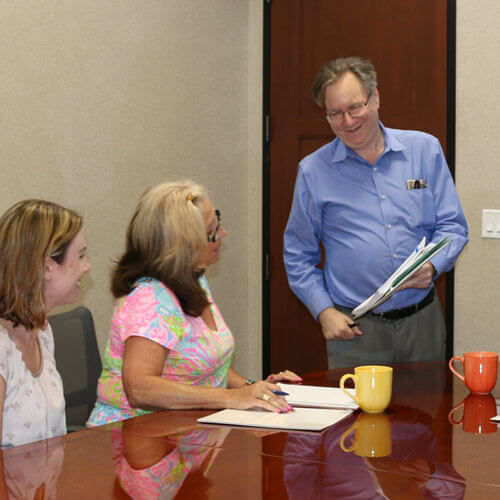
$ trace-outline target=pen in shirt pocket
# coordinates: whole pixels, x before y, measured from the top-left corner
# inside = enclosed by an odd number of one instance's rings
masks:
[[[423,189],[427,188],[427,183],[425,179],[408,179],[406,182],[407,189]]]

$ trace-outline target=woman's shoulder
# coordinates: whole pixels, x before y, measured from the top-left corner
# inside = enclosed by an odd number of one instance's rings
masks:
[[[14,342],[11,338],[7,330],[4,326],[0,324],[0,373],[6,380],[8,374],[12,368],[15,356],[14,355],[16,351],[16,347]]]
[[[180,303],[174,292],[158,279],[148,277],[137,280],[133,289],[129,294],[118,301],[117,308],[122,313],[126,311],[134,310],[160,306],[182,311]]]
[[[0,323],[0,350],[5,351],[5,348],[14,344],[8,333],[7,329]]]
[[[0,322],[0,337],[8,336],[8,334],[7,330],[4,325]]]
[[[54,351],[54,338],[53,334],[52,329],[49,322],[47,322],[47,324],[44,328],[39,331],[38,336],[39,339],[41,343],[49,352],[53,353]]]
[[[177,298],[173,291],[169,288],[161,281],[155,278],[146,277],[137,280],[133,289],[128,295],[127,297],[138,299],[137,298],[155,297],[156,299],[161,298],[170,297],[176,301],[177,301]]]
[[[198,280],[199,283],[201,287],[205,292],[210,302],[213,302],[213,299],[210,287],[207,279],[205,275],[202,275]]]

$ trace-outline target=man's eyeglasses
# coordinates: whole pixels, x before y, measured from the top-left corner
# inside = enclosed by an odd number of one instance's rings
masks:
[[[346,112],[351,118],[355,118],[361,116],[364,112],[369,101],[371,97],[372,93],[370,92],[365,102],[358,102],[354,103],[345,111],[334,111],[327,113],[326,118],[329,123],[338,125],[344,120]]]
[[[215,231],[213,235],[207,235],[207,238],[208,242],[215,243],[218,239],[221,226],[220,220],[221,222],[221,215],[220,210],[216,209],[215,211],[215,215],[217,219],[218,224],[217,225]]]

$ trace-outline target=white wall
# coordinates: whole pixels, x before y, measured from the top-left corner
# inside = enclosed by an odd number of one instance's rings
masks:
[[[247,0],[62,0],[45,2],[0,0],[0,92],[2,132],[0,136],[0,212],[18,200],[30,197],[48,198],[82,212],[92,270],[85,283],[81,302],[94,312],[101,351],[107,338],[113,300],[108,290],[110,266],[123,249],[125,229],[138,196],[148,187],[167,179],[192,178],[207,186],[215,206],[220,208],[227,233],[220,263],[208,272],[213,292],[237,341],[236,367],[247,376],[260,376],[261,366],[260,278],[261,158],[262,2]]]

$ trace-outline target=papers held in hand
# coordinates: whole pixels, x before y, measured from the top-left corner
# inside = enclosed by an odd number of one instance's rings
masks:
[[[430,243],[426,245],[426,238],[424,237],[419,244],[406,260],[401,265],[379,288],[376,292],[355,308],[352,312],[353,319],[359,318],[385,301],[403,284],[409,279],[427,262],[450,242],[449,238],[445,237],[439,243]]]

